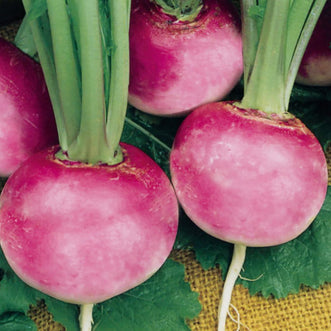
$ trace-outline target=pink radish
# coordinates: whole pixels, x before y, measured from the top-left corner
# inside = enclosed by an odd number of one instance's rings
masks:
[[[312,34],[301,62],[296,80],[300,84],[312,86],[331,86],[331,50],[330,45],[331,39],[330,35],[331,27],[331,2],[327,1]]]
[[[187,16],[181,16],[168,13],[157,4],[163,1],[136,0],[132,1],[132,9],[130,25],[130,68],[129,102],[135,107],[151,114],[168,116],[173,115],[183,115],[199,105],[224,98],[238,82],[243,72],[242,51],[239,17],[231,2],[227,0],[213,0],[195,1],[202,5],[190,10],[185,7]]]
[[[301,121],[289,115],[279,115],[267,116],[265,113],[250,109],[242,109],[228,102],[220,102],[201,106],[186,118],[177,132],[170,158],[172,179],[179,200],[190,218],[209,234],[228,242],[250,246],[264,246],[277,245],[293,239],[306,229],[316,216],[324,201],[327,185],[327,170],[325,157],[319,142]]]
[[[169,179],[155,162],[134,146],[121,144],[124,157],[123,162],[113,166],[101,165],[87,166],[78,162],[59,161],[55,156],[59,148],[53,147],[35,155],[23,164],[8,180],[2,193],[0,203],[0,243],[8,262],[19,277],[27,283],[43,292],[61,300],[78,304],[88,304],[103,301],[128,290],[144,281],[159,269],[171,251],[176,236],[178,217],[177,201]]]
[[[262,29],[252,17],[252,13],[256,8],[254,1],[242,1],[245,71],[244,80],[245,84],[244,96],[241,102],[225,102],[211,103],[198,107],[184,119],[176,135],[170,157],[170,168],[172,181],[179,201],[187,215],[204,231],[217,238],[234,244],[233,258],[226,278],[219,308],[219,331],[225,330],[226,320],[233,287],[243,265],[247,246],[257,247],[278,245],[293,239],[302,233],[311,223],[318,213],[324,201],[328,184],[326,159],[319,142],[303,123],[288,112],[290,94],[300,62],[298,60],[304,49],[302,45],[312,29],[324,5],[323,1],[316,1],[311,8],[309,3],[303,8],[301,2],[279,1],[266,2]],[[304,26],[302,35],[288,28],[293,21]],[[297,38],[295,43],[298,47],[287,47],[288,37]],[[297,20],[297,5],[304,14]]]
[[[50,100],[40,65],[22,52],[15,46],[11,43],[0,37],[0,151],[0,176],[7,177],[16,170],[23,161],[33,154],[50,145],[56,144],[58,140],[54,117]]]

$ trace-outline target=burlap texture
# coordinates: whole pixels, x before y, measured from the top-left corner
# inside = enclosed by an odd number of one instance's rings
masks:
[[[250,296],[247,289],[240,285],[236,285],[234,289],[231,302],[240,314],[240,330],[269,331],[331,331],[331,283],[326,283],[317,290],[303,286],[298,294],[289,296],[284,299],[264,298],[258,295]],[[186,279],[190,284],[193,291],[199,292],[199,299],[202,305],[202,309],[198,317],[188,322],[189,327],[194,331],[213,331],[217,329],[217,311],[223,284],[220,271],[217,267],[204,271],[196,260],[192,251],[172,251],[171,257],[180,262],[184,263],[186,272]],[[36,306],[32,306],[28,314],[36,323],[39,331],[62,331],[66,329],[53,319],[44,303],[40,302]],[[17,29],[19,21],[7,26],[0,27],[0,36],[12,41]],[[331,186],[331,145],[327,152],[329,175],[329,183]],[[227,330],[238,330],[238,324],[227,318]],[[237,319],[236,312],[231,310],[233,317]],[[158,331],[177,331],[175,330],[154,330]]]

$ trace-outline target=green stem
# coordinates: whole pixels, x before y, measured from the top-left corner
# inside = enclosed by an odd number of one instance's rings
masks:
[[[127,1],[109,0],[112,39],[113,43],[111,51],[111,72],[109,92],[109,103],[107,115],[107,128],[106,128],[108,144],[112,158],[113,159],[107,163],[115,164],[122,161],[122,155],[119,146],[119,142],[122,134],[127,107],[129,76],[129,24],[128,19],[131,5],[131,1]]]
[[[58,132],[60,145],[65,149],[68,147],[67,137],[67,133],[65,129],[64,118],[63,110],[62,110],[58,86],[56,78],[56,74],[52,51],[52,45],[49,43],[50,37],[46,35],[47,31],[42,24],[42,17],[40,17],[35,19],[31,19],[30,24],[31,29],[41,65],[43,70],[44,75],[47,86],[52,104]],[[32,0],[23,0],[23,5],[28,16],[32,5]]]
[[[244,73],[244,87],[246,88],[248,81],[252,71],[258,45],[259,37],[257,26],[257,21],[249,13],[251,8],[256,5],[256,0],[250,0],[246,1],[242,1],[241,4],[242,28],[243,44]]]
[[[66,128],[68,143],[69,146],[78,135],[80,122],[81,102],[80,79],[78,68],[77,60],[75,56],[75,51],[73,47],[72,34],[69,19],[67,12],[66,0],[57,1],[51,0],[47,0],[48,11],[50,23],[53,49],[58,86],[62,109],[64,109],[64,124]]]
[[[307,0],[303,1],[292,1],[291,9],[290,10],[288,28],[287,45],[286,68],[289,67],[292,60],[292,57],[296,47],[302,30],[306,21],[307,15],[311,7],[314,0]]]
[[[327,0],[316,0],[313,5],[308,18],[301,13],[303,5],[302,3],[297,1],[296,11],[296,12],[300,12],[301,23],[304,19],[305,24],[301,24],[300,37],[299,41],[297,42],[295,50],[294,49],[290,52],[291,58],[287,60],[287,65],[288,69],[287,78],[285,89],[285,102],[288,107],[292,90],[302,58],[309,41],[319,17]],[[289,45],[291,41],[294,37],[290,36],[287,44]],[[293,29],[295,35],[298,35],[297,29]],[[291,21],[297,22],[297,20],[292,19]],[[308,10],[306,9],[306,15]],[[288,31],[292,32],[292,29]],[[297,18],[297,16],[294,17]]]
[[[200,11],[203,6],[203,0],[153,0],[162,8],[163,12],[169,15],[174,16],[181,21],[192,21],[196,18]]]
[[[14,43],[15,45],[25,53],[29,55],[30,57],[35,58],[37,54],[37,51],[34,39],[32,33],[30,23],[27,14],[23,19],[15,36]]]
[[[245,88],[245,94],[242,100],[240,107],[258,109],[270,113],[282,113],[286,112],[285,101],[285,58],[286,36],[288,16],[291,0],[282,0],[280,1],[268,1],[265,12],[263,24],[256,56],[254,66]]]
[[[132,120],[126,117],[125,120],[128,124],[139,131],[147,137],[154,142],[159,145],[168,152],[172,151],[171,150],[171,147],[170,147],[164,143],[159,139],[147,130],[142,127],[138,124]]]
[[[94,164],[99,162],[106,163],[111,159],[109,153],[106,136],[105,121],[105,108],[102,51],[100,28],[99,11],[99,0],[91,0],[89,1],[79,1],[78,7],[79,23],[79,36],[82,79],[82,98],[81,123],[79,133],[75,142],[68,147],[68,158],[78,161]]]

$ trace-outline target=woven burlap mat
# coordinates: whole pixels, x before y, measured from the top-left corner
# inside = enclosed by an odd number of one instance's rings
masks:
[[[303,286],[298,294],[289,296],[284,299],[264,298],[258,295],[250,296],[247,289],[240,285],[236,285],[234,289],[231,302],[240,314],[241,330],[264,331],[331,331],[331,284],[327,283],[316,290]],[[193,251],[181,250],[172,252],[171,257],[185,265],[186,279],[190,284],[193,291],[199,292],[199,299],[202,305],[201,313],[194,319],[187,322],[192,331],[213,331],[217,329],[217,311],[223,284],[219,268],[204,270],[196,260]],[[39,331],[62,331],[66,329],[58,323],[54,321],[44,302],[40,302],[29,310],[28,314],[36,323]],[[20,22],[15,22],[6,26],[0,27],[0,36],[12,41]],[[230,331],[238,329],[238,324],[228,318],[226,328]],[[329,173],[329,182],[331,186],[331,145],[327,152],[328,165]],[[158,331],[178,331],[176,330],[154,330]],[[236,318],[236,313],[232,310],[232,315]]]

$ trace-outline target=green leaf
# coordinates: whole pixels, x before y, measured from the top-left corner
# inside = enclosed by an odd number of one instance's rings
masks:
[[[244,279],[238,279],[238,283],[241,283],[248,288],[251,294],[261,293],[265,297],[272,295],[277,298],[285,297],[289,294],[298,292],[302,284],[309,286],[313,288],[317,288],[324,283],[331,282],[331,188],[330,186],[323,206],[320,212],[310,227],[296,239],[282,245],[272,247],[260,248],[248,248],[244,265],[244,271],[240,274]],[[182,224],[181,233],[177,238],[176,248],[194,248],[197,259],[201,264],[203,268],[207,269],[219,264],[222,270],[222,276],[225,277],[232,255],[233,245],[211,237],[204,233],[196,227]]]
[[[314,133],[325,150],[331,139],[331,87],[308,87],[297,85],[293,88],[292,98],[289,111],[296,116],[301,119],[304,124]]]
[[[126,116],[125,126],[122,134],[121,141],[131,144],[139,148],[157,162],[169,177],[169,155],[174,137],[177,129],[182,120],[178,119],[174,119],[162,118],[140,112],[134,108],[129,106]]]
[[[93,331],[115,331],[119,330],[124,331],[135,331],[174,330],[178,331],[183,330],[190,330],[184,320],[193,318],[200,312],[201,308],[198,298],[198,293],[192,292],[188,283],[184,281],[184,266],[172,260],[168,259],[158,272],[148,280],[139,286],[123,294],[96,306],[94,312],[94,319],[95,323]]]
[[[28,20],[31,21],[36,19],[40,17],[46,13],[47,9],[47,5],[46,0],[33,0],[31,3],[31,8],[28,15]]]
[[[0,316],[0,330],[9,331],[37,331],[37,329],[36,325],[30,318],[25,315],[21,313],[9,313],[11,312],[3,314]]]
[[[10,312],[18,312],[26,314],[29,309],[31,304],[36,304],[39,300],[44,300],[49,310],[53,315],[55,320],[66,326],[71,331],[79,330],[78,321],[78,310],[77,306],[59,301],[36,290],[29,286],[19,279],[10,267],[7,262],[1,249],[0,251],[0,315]]]

